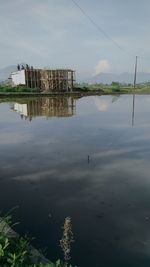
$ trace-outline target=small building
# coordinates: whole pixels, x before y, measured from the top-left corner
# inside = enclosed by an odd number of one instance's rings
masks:
[[[32,67],[30,68],[27,64],[27,67],[23,67],[19,69],[11,74],[12,82],[13,85],[25,85],[30,88],[37,88],[41,90],[39,91],[72,91],[74,86],[75,76],[75,71],[74,71],[70,69],[35,69]]]

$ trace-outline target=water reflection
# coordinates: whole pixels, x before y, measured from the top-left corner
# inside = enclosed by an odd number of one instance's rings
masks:
[[[132,111],[132,128],[134,126],[134,122],[135,112],[135,94],[133,94],[133,98]]]
[[[20,100],[15,103],[4,103],[0,105],[0,163],[0,208],[4,213],[15,206],[20,205],[16,220],[22,221],[16,230],[22,234],[27,233],[35,237],[35,246],[48,247],[48,255],[52,260],[61,257],[58,244],[62,235],[61,228],[65,216],[71,216],[73,223],[73,230],[75,238],[72,253],[72,262],[78,266],[95,267],[103,266],[128,267],[146,267],[150,265],[149,241],[150,237],[150,181],[149,176],[150,148],[150,96],[136,96],[136,106],[132,95],[124,95],[120,97],[101,96],[84,97],[77,101],[66,98],[51,98]],[[18,114],[23,115],[23,118],[39,116],[49,117],[49,114],[54,117],[50,120],[40,119],[31,124],[21,120]],[[53,119],[57,116],[61,117],[67,113],[66,117],[76,115],[76,117],[69,117],[69,119]],[[136,123],[131,127],[132,117],[134,120],[134,104],[136,113]],[[48,214],[53,215],[49,219]]]
[[[112,97],[108,99],[98,98],[100,97],[95,97],[95,104],[98,110],[102,112],[106,112],[112,104],[113,103],[114,103],[119,99],[120,95],[116,95],[118,96],[112,96]]]
[[[76,99],[71,97],[45,97],[41,98],[29,99],[24,101],[24,103],[18,101],[15,103],[11,105],[12,110],[16,111],[20,116],[23,119],[27,119],[27,118],[31,121],[33,118],[41,116],[47,117],[70,117],[76,114]]]

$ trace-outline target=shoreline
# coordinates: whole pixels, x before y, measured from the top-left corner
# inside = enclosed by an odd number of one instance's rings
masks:
[[[1,98],[12,97],[49,97],[62,96],[67,97],[72,96],[77,97],[75,96],[79,97],[99,95],[101,96],[104,95],[127,95],[129,94],[134,95],[132,94],[142,95],[140,94],[147,95],[145,94],[149,95],[150,93],[150,92],[141,92],[137,91],[133,92],[134,91],[128,92],[113,92],[95,91],[89,91],[83,92],[79,91],[75,91],[73,92],[54,92],[42,93],[18,92],[0,92],[0,100]]]

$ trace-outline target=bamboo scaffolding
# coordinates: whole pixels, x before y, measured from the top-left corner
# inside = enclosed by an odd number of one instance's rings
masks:
[[[27,86],[33,88],[38,88],[42,91],[72,91],[73,89],[75,78],[75,73],[73,70],[67,69],[31,69],[27,69],[25,70],[26,84]]]

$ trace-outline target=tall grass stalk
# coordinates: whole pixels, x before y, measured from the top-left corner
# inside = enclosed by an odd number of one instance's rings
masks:
[[[70,217],[66,217],[64,222],[63,229],[63,235],[61,240],[60,241],[60,245],[63,252],[65,264],[65,267],[67,267],[69,263],[69,261],[71,258],[71,245],[74,241],[72,229],[72,222]]]

